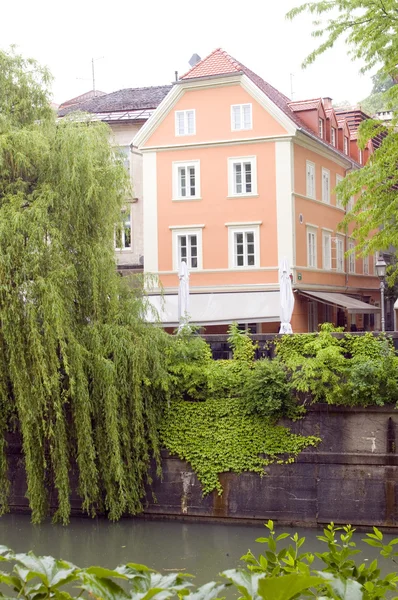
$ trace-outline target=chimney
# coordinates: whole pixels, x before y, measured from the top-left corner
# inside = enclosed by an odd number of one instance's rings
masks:
[[[198,54],[194,53],[189,61],[189,65],[190,65],[192,69],[197,63],[201,61],[201,57]]]
[[[324,108],[327,110],[332,108],[332,98],[328,97],[324,97],[323,100]]]

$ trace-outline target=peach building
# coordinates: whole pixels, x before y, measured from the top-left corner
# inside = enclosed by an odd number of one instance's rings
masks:
[[[277,332],[279,328],[279,265],[284,257],[289,261],[295,298],[292,326],[295,332],[313,331],[324,321],[360,330],[378,328],[379,283],[374,271],[375,257],[356,258],[353,253],[346,259],[345,252],[355,246],[348,230],[342,231],[337,227],[346,213],[334,191],[335,186],[350,170],[359,168],[366,157],[359,153],[347,120],[341,112],[336,115],[329,98],[293,102],[221,49],[217,49],[179,79],[134,139],[134,146],[143,156],[144,240],[145,272],[157,275],[158,284],[151,301],[158,307],[165,327],[177,326],[178,269],[181,261],[186,261],[190,272],[190,314],[192,322],[205,326],[207,333],[223,332],[233,320],[258,332]]]

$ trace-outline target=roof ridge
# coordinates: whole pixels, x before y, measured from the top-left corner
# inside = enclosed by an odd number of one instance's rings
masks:
[[[198,69],[204,62],[208,60],[214,55],[218,53],[222,54],[230,63],[236,70],[238,72],[241,70],[238,68],[240,65],[239,61],[237,61],[232,57],[224,50],[220,47],[214,50],[209,54],[198,62],[178,79],[184,79],[194,71]]]

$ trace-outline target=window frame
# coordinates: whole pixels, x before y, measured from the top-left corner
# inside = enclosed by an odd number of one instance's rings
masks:
[[[369,275],[369,255],[367,255],[363,257],[363,274],[365,275]]]
[[[306,195],[307,197],[312,199],[316,199],[316,166],[314,162],[307,160],[306,161]],[[313,169],[313,173],[312,194],[310,194],[309,177],[309,168]]]
[[[345,271],[345,264],[344,260],[345,256],[345,247],[344,249],[345,243],[345,238],[341,235],[336,235],[336,271],[340,273],[344,273]],[[342,251],[341,254],[341,268],[339,268],[340,261],[339,246],[339,242],[341,242]]]
[[[321,139],[324,139],[324,120],[322,117],[318,117],[318,134]]]
[[[337,192],[335,192],[335,197],[336,207],[341,209],[344,210],[344,206],[343,206],[341,198],[340,199]],[[336,174],[336,187],[340,182],[344,180],[344,177],[339,174]]]
[[[331,271],[332,269],[332,232],[328,230],[322,230],[322,266],[324,270]],[[329,241],[329,252],[328,261],[326,261],[326,254],[325,241],[328,237]]]
[[[307,267],[313,269],[317,269],[318,262],[317,255],[317,228],[313,226],[307,225],[306,230],[306,236],[307,258]],[[312,262],[311,259],[310,247],[309,238],[310,234],[314,236],[314,251],[313,255],[314,259]]]
[[[200,159],[195,159],[190,161],[173,161],[172,166],[172,201],[188,201],[199,200],[201,199],[200,172]],[[180,184],[179,175],[180,169],[184,168],[187,169],[193,167],[195,170],[195,195],[190,195],[182,196],[180,193]],[[191,186],[187,185],[187,192],[190,187]]]
[[[115,251],[119,252],[128,251],[133,251],[133,244],[132,225],[133,221],[132,216],[132,203],[128,203],[123,206],[121,210],[121,215],[125,212],[129,212],[130,233],[130,245],[125,247],[125,227],[122,228],[121,232],[121,236],[122,246],[120,247],[117,246],[116,232],[115,231],[114,243],[114,247]],[[124,224],[124,219],[123,222]]]
[[[317,332],[318,330],[318,304],[315,300],[313,301],[309,301],[308,304],[308,330],[310,333],[313,332]]]
[[[230,113],[231,115],[231,131],[247,131],[253,129],[253,112],[252,103],[244,103],[240,104],[235,104],[231,105]],[[250,127],[244,127],[244,107],[249,105],[250,109]],[[240,119],[241,127],[235,127],[234,112],[236,108],[240,108]]]
[[[355,274],[356,272],[356,260],[355,251],[354,253],[350,253],[348,256],[348,273],[351,274]],[[353,240],[349,240],[348,246],[348,250],[356,249],[355,248],[355,243]]]
[[[330,204],[331,203],[330,184],[330,170],[323,167],[322,168],[322,202],[326,204]],[[325,194],[325,190],[324,181],[325,176],[327,176],[327,194]]]
[[[175,112],[175,136],[180,137],[196,135],[196,109],[189,109],[177,110]],[[179,132],[179,121],[178,114],[184,114],[184,132],[182,133]],[[193,132],[189,132],[189,126],[188,113],[193,112]]]
[[[260,224],[245,224],[241,224],[227,225],[228,229],[228,257],[229,269],[238,270],[250,270],[259,268],[260,264]],[[254,255],[254,264],[252,265],[245,264],[241,266],[237,266],[237,255],[235,249],[235,235],[241,232],[244,236],[248,233],[253,233]],[[247,259],[247,253],[243,254]],[[246,239],[243,244],[247,245]]]
[[[331,126],[331,145],[336,148],[337,138],[337,132],[335,127]]]
[[[196,272],[203,269],[203,246],[202,231],[204,226],[199,226],[173,226],[169,228],[172,230],[172,252],[173,270],[178,272],[181,262],[179,252],[180,247],[179,242],[179,238],[186,236],[197,236],[197,267],[193,267],[188,264],[188,270]]]
[[[255,196],[257,195],[257,158],[254,154],[249,156],[229,157],[228,160],[228,198],[235,198]],[[235,188],[236,183],[234,175],[234,167],[237,163],[242,165],[245,163],[251,163],[251,184],[252,190],[249,192],[236,193]]]
[[[348,156],[349,156],[349,139],[348,137],[344,135],[343,138],[344,138],[343,141],[344,154]]]
[[[362,165],[363,165],[363,150],[361,149],[359,149],[359,164]]]

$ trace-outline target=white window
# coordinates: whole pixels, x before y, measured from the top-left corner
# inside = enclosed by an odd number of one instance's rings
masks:
[[[259,224],[244,226],[238,225],[228,226],[229,244],[229,268],[254,268],[259,266],[260,259],[259,236]]]
[[[369,275],[369,256],[365,256],[364,258],[363,256],[363,274],[365,275]]]
[[[175,135],[178,136],[193,135],[196,133],[195,112],[194,108],[189,110],[179,111],[175,111]]]
[[[185,228],[177,226],[172,228],[173,264],[174,270],[178,270],[181,262],[186,262],[189,270],[195,270],[202,269],[202,226],[192,226],[192,228]]]
[[[342,199],[341,200],[341,196],[336,190],[336,206],[339,208],[343,208]],[[336,187],[342,180],[343,182],[343,177],[337,174],[336,175]]]
[[[340,272],[344,272],[344,238],[340,236],[336,236],[336,270]]]
[[[326,231],[322,231],[322,239],[323,261],[323,269],[330,270],[332,267],[332,260],[331,243],[332,237],[330,232]]]
[[[252,103],[247,104],[233,105],[231,107],[231,127],[232,131],[244,130],[248,130],[252,129]]]
[[[311,332],[316,332],[318,329],[318,306],[316,302],[312,301],[308,303],[308,331]]]
[[[311,198],[315,198],[315,164],[309,161],[306,161],[306,195]]]
[[[317,268],[317,236],[316,229],[311,227],[307,227],[307,263],[308,267],[312,267]]]
[[[353,241],[349,241],[349,250],[353,252],[350,252],[348,261],[349,261],[348,267],[349,273],[355,273],[355,254],[354,247],[355,249],[355,244]]]
[[[121,216],[121,225],[117,227],[115,235],[115,246],[116,250],[132,249],[132,236],[131,231],[132,227],[131,210],[131,205],[127,205],[122,211]]]
[[[173,162],[173,199],[176,200],[200,199],[200,161],[196,160],[189,162]]]
[[[363,162],[363,152],[360,148],[359,150],[359,162],[362,166]]]
[[[330,171],[326,169],[322,168],[322,201],[326,203],[330,204]]]
[[[346,136],[344,136],[344,152],[347,156],[349,153],[349,144],[348,137]]]
[[[256,157],[252,156],[251,157],[231,158],[228,159],[229,180],[229,197],[242,196],[257,195],[257,180]]]
[[[319,136],[322,140],[324,136],[324,120],[321,118],[320,117],[318,121],[319,131]]]
[[[332,126],[331,129],[331,143],[335,148],[336,146],[336,128]]]
[[[352,211],[354,206],[354,198],[355,197],[351,196],[348,202],[347,207],[347,211]]]

